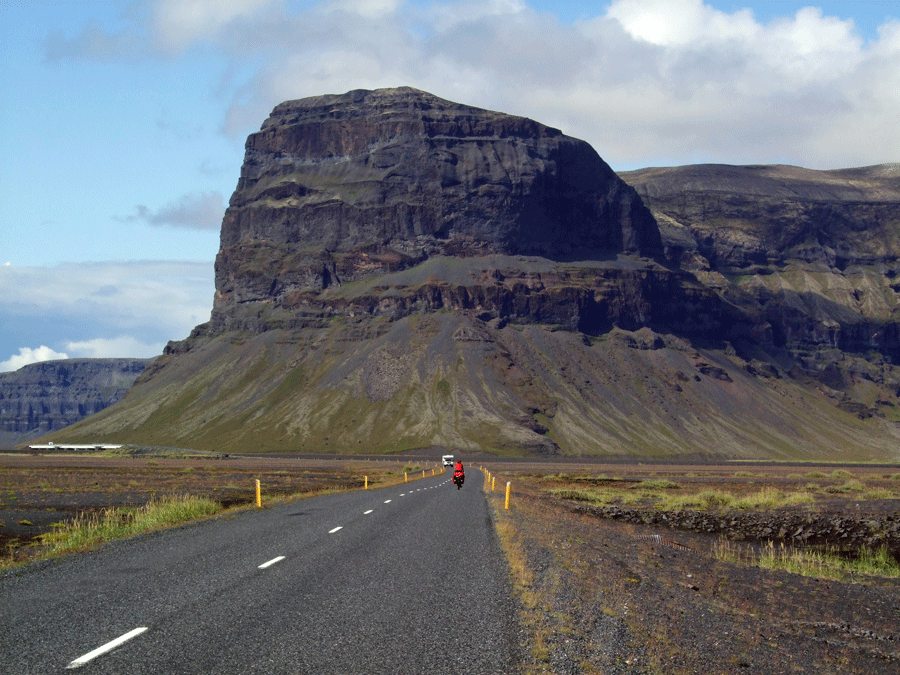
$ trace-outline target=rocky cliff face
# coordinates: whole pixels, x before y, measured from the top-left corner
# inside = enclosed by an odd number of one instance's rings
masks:
[[[588,144],[531,120],[456,104],[415,89],[399,88],[289,101],[276,107],[259,132],[249,136],[240,179],[223,221],[220,252],[216,261],[217,309],[239,302],[281,299],[293,293],[313,291],[409,267],[434,256],[535,255],[556,259],[625,252],[654,256],[662,251],[657,225],[632,188],[624,184]]]
[[[709,165],[643,170],[621,174],[638,190],[660,224],[669,259],[696,274],[706,286],[737,303],[770,335],[769,345],[784,349],[812,370],[828,372],[827,380],[845,385],[853,379],[845,372],[848,358],[861,355],[867,363],[851,367],[879,380],[880,360],[900,364],[900,182],[900,164],[820,172],[788,166],[733,166]]]
[[[683,455],[713,454],[736,457],[896,458],[900,435],[897,298],[891,284],[898,244],[893,177],[865,170],[828,174],[781,168],[712,167],[627,173],[628,187],[586,144],[531,120],[450,103],[420,91],[405,88],[290,101],[277,107],[259,132],[250,136],[238,185],[223,221],[212,319],[178,342],[141,375],[127,399],[54,437],[243,451],[386,452],[429,446],[508,453]]]
[[[43,362],[25,366],[14,372],[0,373],[0,447],[10,447],[72,424],[100,411],[121,399],[152,359],[110,359],[73,359]]]
[[[739,274],[767,273],[793,263],[803,263],[823,270],[842,272],[856,265],[883,265],[882,272],[895,276],[900,256],[900,165],[893,164],[822,172],[790,166],[749,166],[701,165],[622,172],[621,176],[635,187],[656,218],[664,235],[668,258],[689,268]]]

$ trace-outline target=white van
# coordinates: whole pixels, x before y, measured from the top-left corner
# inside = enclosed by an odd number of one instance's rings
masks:
[[[442,458],[442,462],[443,466],[453,466],[454,464],[454,455],[443,455]]]

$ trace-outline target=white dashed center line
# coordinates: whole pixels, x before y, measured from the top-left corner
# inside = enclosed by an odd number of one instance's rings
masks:
[[[366,511],[365,510],[364,515],[366,515],[370,514],[374,511],[371,509]]]
[[[386,504],[387,504],[391,502],[392,500],[389,499],[384,502]]]
[[[258,569],[264,569],[269,567],[285,559],[285,556],[279,556],[258,566]]]
[[[114,649],[125,642],[133,638],[147,630],[145,626],[133,630],[110,642],[74,660],[67,665],[67,669],[71,669],[80,667],[97,657],[105,653]]]
[[[342,529],[342,526],[338,526],[329,531],[329,534],[333,534]]]

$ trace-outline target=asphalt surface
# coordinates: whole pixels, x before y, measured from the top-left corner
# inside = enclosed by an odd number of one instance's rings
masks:
[[[0,672],[21,675],[69,672],[127,674],[364,673],[508,673],[516,671],[517,627],[505,561],[492,527],[479,472],[470,469],[462,491],[451,485],[449,473],[396,487],[315,498],[113,543],[94,553],[75,555],[56,562],[35,564],[0,579]]]

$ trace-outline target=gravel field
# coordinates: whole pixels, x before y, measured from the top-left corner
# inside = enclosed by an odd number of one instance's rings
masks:
[[[498,483],[514,482],[510,510],[504,509],[500,492],[492,494],[499,529],[511,561],[527,570],[519,587],[523,619],[531,636],[529,672],[572,673],[832,673],[900,673],[900,579],[870,578],[848,582],[825,580],[720,560],[713,554],[721,535],[606,518],[602,509],[548,495],[547,484],[564,484],[566,479],[546,476],[547,466],[524,468],[497,464]],[[752,469],[760,474],[736,478],[734,467],[712,467],[698,472],[698,467],[647,467],[615,465],[598,471],[639,480],[664,474],[681,482],[693,478],[700,485],[739,485],[746,493],[759,488],[760,483],[790,485],[798,468]],[[858,520],[890,524],[900,519],[900,499],[881,499],[856,511],[856,501],[824,499],[813,508],[830,509]],[[853,469],[867,484],[883,478],[885,469]],[[732,541],[732,547],[759,550],[759,540]],[[790,514],[769,513],[765,516],[773,522]]]

